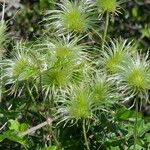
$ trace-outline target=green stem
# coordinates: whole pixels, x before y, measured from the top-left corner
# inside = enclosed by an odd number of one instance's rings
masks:
[[[50,97],[47,97],[48,103],[48,107],[47,106],[47,104],[45,100],[42,102],[46,103],[44,104],[46,107],[45,108],[47,111],[47,107],[48,109],[48,110],[46,114],[44,115],[48,117],[53,115],[52,109],[54,106],[54,99],[52,91],[51,90],[51,94],[50,91],[49,93],[51,96],[51,100]],[[52,125],[53,124],[49,125],[47,129],[49,133],[49,135],[52,135],[54,141],[57,146],[57,150],[61,150],[62,149],[61,146],[61,142],[60,144],[59,139],[56,133],[57,131],[58,130],[55,131],[53,130]],[[51,145],[51,143],[49,140],[49,145]]]
[[[87,150],[91,150],[90,149],[87,137],[86,133],[85,124],[85,118],[83,121],[83,125],[82,125],[84,137],[85,143]]]
[[[109,12],[107,12],[106,15],[106,21],[105,26],[104,33],[102,41],[102,48],[103,50],[104,46],[105,43],[108,30],[109,22]]]
[[[61,146],[58,140],[57,139],[56,134],[55,136],[55,132],[54,134],[52,129],[51,132],[51,133],[55,142],[56,146],[57,144],[57,149],[60,150],[61,150]]]
[[[28,93],[33,103],[36,104],[36,101],[30,89],[29,82],[27,80],[26,84],[27,82],[26,86]]]
[[[136,109],[135,107],[136,111],[135,121],[134,128],[134,150],[136,150],[136,146],[137,138],[137,130],[138,116],[138,103],[137,99],[135,105]]]
[[[2,23],[2,27],[4,23],[5,7],[5,0],[3,2],[2,15],[1,21]],[[0,77],[1,75],[0,80],[0,103],[2,100],[2,87],[3,89],[2,84],[2,74],[0,73]],[[0,56],[0,61],[2,61],[2,56]],[[2,71],[2,66],[0,69],[0,72]]]
[[[2,72],[2,67],[0,67],[0,77],[1,75],[0,80],[0,102],[2,102],[2,87],[3,89],[2,84],[2,75],[1,70]],[[0,61],[2,61],[2,58],[0,58]]]

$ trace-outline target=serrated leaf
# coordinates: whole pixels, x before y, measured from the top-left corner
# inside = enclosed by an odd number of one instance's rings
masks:
[[[20,123],[16,120],[11,120],[13,119],[9,120],[10,124],[9,129],[12,130],[19,131],[19,129]]]
[[[21,132],[23,132],[27,130],[28,129],[28,125],[26,123],[22,123],[21,125],[20,123],[19,130]]]

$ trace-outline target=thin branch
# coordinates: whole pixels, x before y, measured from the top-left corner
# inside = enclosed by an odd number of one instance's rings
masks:
[[[8,5],[5,9],[5,13],[9,11],[12,7],[12,5]],[[3,10],[0,14],[0,16],[3,16]]]
[[[5,10],[6,0],[3,0],[3,4],[2,15],[1,21],[3,22],[4,20]]]
[[[30,134],[43,127],[47,125],[50,125],[51,124],[53,120],[50,118],[48,118],[47,121],[44,122],[34,127],[33,127],[22,133],[19,135],[24,136]]]

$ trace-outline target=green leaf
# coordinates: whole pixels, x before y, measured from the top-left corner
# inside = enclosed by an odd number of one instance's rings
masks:
[[[11,120],[13,119],[9,120],[10,124],[9,129],[12,130],[19,132],[22,132],[27,130],[28,129],[28,125],[25,123],[20,124],[17,120]]]
[[[55,146],[52,146],[48,147],[42,148],[42,150],[57,150],[57,147]]]
[[[138,123],[138,135],[141,137],[145,134],[150,130],[150,123],[145,123],[144,120],[139,120]]]
[[[137,18],[139,13],[138,7],[134,7],[132,10],[132,13],[133,17]]]
[[[130,110],[124,107],[125,108],[119,109],[119,110],[116,115],[117,119],[121,121],[122,119],[122,121],[125,120],[130,120],[130,118],[134,118],[136,116],[136,112]],[[139,114],[139,116],[140,116],[140,115]]]
[[[1,142],[6,139],[8,139],[12,141],[17,142],[25,146],[26,144],[27,146],[27,141],[23,138],[18,135],[18,132],[17,132],[13,130],[9,130],[7,131],[2,134],[0,134],[0,142]]]
[[[5,138],[1,133],[0,138],[0,142],[2,142]]]
[[[148,143],[150,143],[150,134],[148,132],[145,136]]]
[[[19,130],[21,132],[23,132],[27,130],[28,129],[28,125],[26,123],[22,123],[21,125],[20,123]]]
[[[135,146],[136,150],[143,150],[143,147],[139,145],[137,145]],[[133,150],[134,148],[134,146],[132,146],[127,150]]]
[[[110,147],[110,150],[119,150],[121,149],[117,146],[118,147]]]
[[[150,24],[146,25],[144,28],[143,27],[140,31],[144,37],[150,38]]]
[[[13,119],[9,120],[10,124],[10,125],[9,129],[12,130],[19,131],[19,129],[20,123],[16,120],[11,120]]]

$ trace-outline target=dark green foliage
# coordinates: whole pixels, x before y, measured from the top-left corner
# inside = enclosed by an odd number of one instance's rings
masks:
[[[150,59],[147,51],[150,46],[150,14],[149,10],[150,4],[148,0],[124,1],[118,0],[69,0],[24,0],[19,3],[23,6],[16,14],[14,8],[5,13],[5,17],[8,21],[6,27],[2,19],[0,26],[0,76],[0,149],[13,150],[97,150],[146,150],[150,149],[150,129],[149,116],[145,117],[143,113],[145,106],[149,103],[150,77]],[[13,43],[6,42],[11,38],[5,32],[11,32],[13,39]],[[14,19],[11,18],[15,14]],[[7,31],[7,25],[9,26]]]

